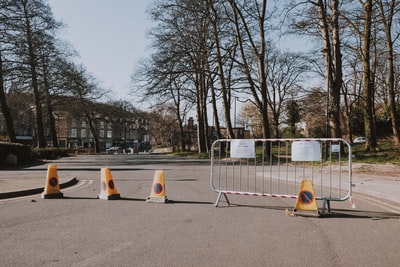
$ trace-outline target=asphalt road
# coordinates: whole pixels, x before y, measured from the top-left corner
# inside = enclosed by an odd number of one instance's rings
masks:
[[[218,208],[213,206],[217,195],[209,189],[209,160],[181,159],[165,156],[139,155],[106,155],[100,156],[81,156],[63,159],[55,162],[61,179],[75,177],[80,181],[77,185],[63,190],[64,199],[43,199],[38,195],[0,201],[0,261],[2,266],[305,266],[398,266],[400,259],[400,213],[395,203],[360,193],[353,195],[358,209],[351,209],[348,202],[332,203],[332,214],[320,219],[315,213],[299,212],[294,217],[288,216],[285,210],[294,208],[294,199],[269,198],[244,196],[229,196],[233,205],[228,207],[222,203]],[[101,167],[110,167],[117,188],[122,198],[118,200],[101,200],[96,198],[100,191],[100,171]],[[154,170],[164,170],[167,197],[172,203],[164,204],[146,203],[145,200],[150,194]],[[19,179],[29,176],[45,176],[47,165],[40,165],[17,171],[0,171],[2,175],[14,175]]]

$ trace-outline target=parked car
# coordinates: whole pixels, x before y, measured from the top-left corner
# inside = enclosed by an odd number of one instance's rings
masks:
[[[122,147],[111,147],[107,149],[106,148],[106,152],[109,154],[119,153],[122,149],[120,148]]]
[[[125,148],[125,153],[128,154],[133,154],[134,153],[134,149],[132,147],[129,147]]]
[[[365,143],[366,142],[366,138],[364,137],[358,137],[354,139],[353,142],[355,144]]]

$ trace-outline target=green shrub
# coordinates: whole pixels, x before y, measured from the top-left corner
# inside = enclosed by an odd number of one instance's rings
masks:
[[[68,150],[66,149],[48,148],[34,148],[32,152],[34,158],[39,159],[54,159],[60,157],[64,157],[68,156]]]

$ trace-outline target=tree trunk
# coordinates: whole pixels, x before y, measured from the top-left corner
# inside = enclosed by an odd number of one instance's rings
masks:
[[[94,147],[94,152],[96,153],[100,153],[100,144],[96,129],[93,122],[96,119],[92,119],[89,114],[86,114],[86,118],[88,121],[89,126],[91,133],[93,137]]]
[[[206,140],[204,128],[204,110],[207,110],[206,109],[203,96],[204,90],[205,90],[203,80],[204,76],[205,75],[197,71],[195,84],[196,90],[196,98],[197,106],[196,104],[197,118],[197,132],[198,148],[198,152],[200,153],[207,152],[206,144],[205,140]]]
[[[391,122],[393,134],[393,137],[395,145],[398,145],[400,141],[399,122],[397,117],[396,106],[396,99],[395,82],[394,75],[395,77],[394,66],[394,56],[392,34],[392,23],[395,9],[397,1],[393,0],[390,3],[390,7],[388,10],[389,14],[386,17],[382,1],[378,1],[380,11],[385,33],[386,38],[387,56],[387,70],[388,72],[387,83],[389,95],[389,103],[391,118]]]
[[[341,50],[339,17],[339,0],[333,0],[332,2],[333,12],[332,16],[333,26],[333,30],[332,35],[333,39],[334,59],[334,65],[335,69],[333,81],[333,85],[330,92],[331,98],[331,107],[330,109],[332,116],[330,119],[331,132],[331,136],[335,138],[341,138],[340,115],[340,96],[342,85],[342,59]]]
[[[1,50],[0,51],[0,103],[1,109],[6,125],[7,133],[9,137],[10,142],[12,143],[16,143],[17,141],[15,132],[13,122],[9,108],[7,104],[5,93],[4,82],[3,67],[3,63],[2,59]]]
[[[215,45],[215,49],[217,62],[218,74],[219,79],[222,93],[222,97],[227,131],[230,138],[235,138],[235,134],[232,127],[231,116],[231,109],[230,111],[231,105],[231,93],[225,81],[224,68],[224,64],[222,59],[221,52],[219,34],[218,28],[216,19],[212,21],[213,30],[213,34]],[[214,17],[218,18],[217,13],[213,5],[209,5],[213,11]]]
[[[322,0],[318,0],[318,11],[323,42],[323,47],[322,51],[324,54],[325,76],[328,94],[327,105],[327,132],[326,130],[327,137],[332,137],[337,138],[341,137],[340,118],[340,95],[342,83],[342,63],[340,43],[339,24],[339,19],[338,0],[332,0],[332,37],[333,43],[331,46],[330,35],[330,27],[326,9],[327,9],[326,5]]]
[[[53,109],[50,92],[50,86],[48,80],[47,67],[45,63],[45,59],[46,58],[42,57],[43,77],[46,96],[46,101],[48,116],[49,120],[50,132],[52,140],[53,147],[58,148],[59,148],[57,133],[55,122],[55,119],[53,113]]]
[[[215,127],[216,132],[217,134],[217,138],[220,139],[222,138],[221,132],[219,119],[218,112],[216,97],[215,89],[213,86],[211,89],[212,104],[213,112],[213,119]]]
[[[180,141],[179,146],[179,151],[185,151],[185,147],[186,145],[185,140],[185,136],[183,123],[184,123],[180,117],[178,118],[179,128]],[[189,133],[190,135],[190,132]]]
[[[51,102],[50,96],[46,96],[47,100],[47,107],[49,122],[51,138],[52,138],[53,147],[58,148],[59,148],[58,138],[57,136],[57,132],[55,123],[55,119],[53,113],[53,108]]]
[[[46,142],[44,134],[44,127],[42,119],[43,115],[41,101],[41,97],[38,84],[38,77],[36,67],[37,69],[37,62],[35,56],[34,50],[34,46],[31,29],[30,22],[30,17],[27,10],[25,9],[26,34],[26,38],[28,49],[28,60],[30,69],[31,79],[31,84],[34,95],[36,122],[37,133],[38,147],[43,148],[46,146]]]
[[[266,59],[265,55],[266,51],[265,25],[266,5],[266,0],[261,1],[260,6],[255,7],[255,12],[260,12],[257,14],[259,35],[256,42],[254,39],[253,32],[250,32],[248,23],[238,7],[236,1],[230,0],[230,4],[232,8],[234,17],[234,21],[238,44],[242,60],[241,63],[255,103],[263,119],[262,126],[263,124],[263,138],[271,138],[270,129],[270,125],[268,115],[268,104],[267,91],[268,89],[266,81],[267,80],[265,67],[266,65]],[[252,49],[255,59],[256,57],[258,68],[258,90],[251,74],[252,71],[248,62],[248,53],[244,47],[244,39],[248,39]],[[269,155],[269,146],[267,146],[266,155]],[[239,21],[241,21],[244,26],[240,25]],[[241,32],[243,27],[246,32]],[[242,37],[242,35],[246,35],[246,37]]]
[[[377,143],[376,137],[374,129],[373,110],[374,101],[373,100],[373,90],[371,80],[370,58],[371,38],[371,30],[372,8],[372,0],[366,0],[364,4],[364,8],[365,12],[364,31],[362,37],[363,46],[362,48],[363,56],[362,60],[363,72],[363,93],[364,123],[364,128],[366,137],[365,150],[368,151],[375,151]]]

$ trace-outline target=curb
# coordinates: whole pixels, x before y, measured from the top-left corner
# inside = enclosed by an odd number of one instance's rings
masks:
[[[20,197],[38,194],[42,193],[44,191],[44,187],[40,187],[40,188],[29,189],[25,190],[10,192],[0,193],[0,199],[4,199]],[[78,182],[77,178],[75,177],[71,179],[71,180],[64,183],[60,184],[60,189],[63,189],[77,184]]]

